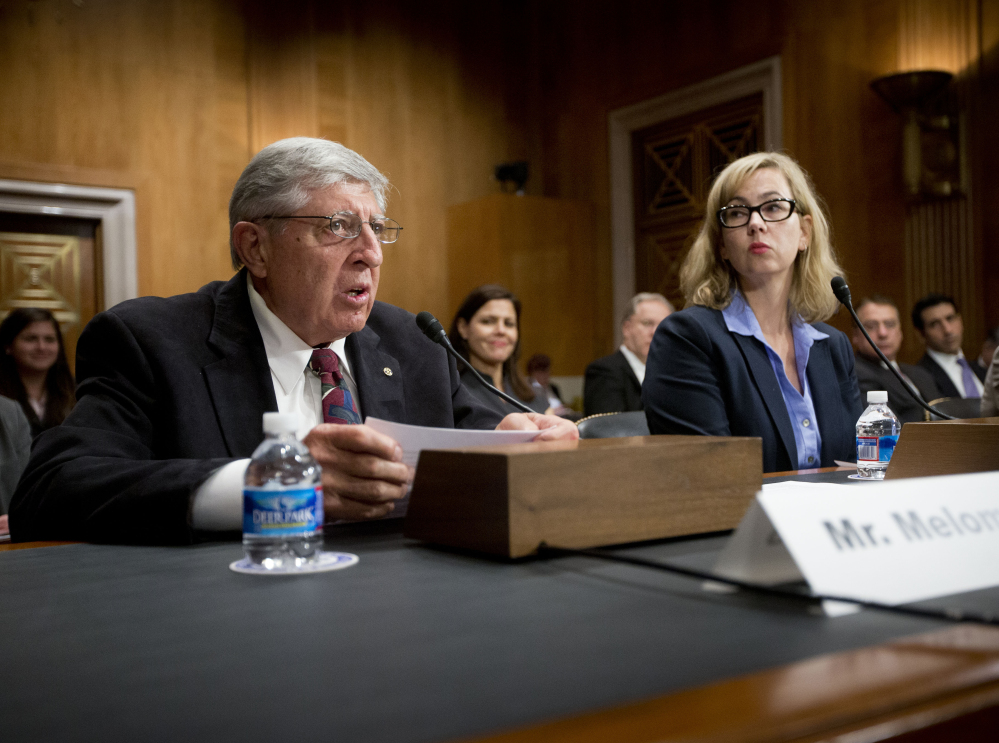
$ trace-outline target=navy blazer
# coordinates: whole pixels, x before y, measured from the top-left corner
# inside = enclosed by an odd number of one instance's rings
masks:
[[[149,543],[187,542],[194,538],[187,517],[193,492],[215,469],[235,459],[249,457],[263,438],[262,413],[278,410],[264,345],[250,306],[244,268],[228,282],[213,282],[195,293],[166,298],[148,297],[127,301],[94,317],[81,335],[77,349],[78,403],[62,425],[44,432],[35,440],[30,460],[11,505],[11,529],[14,540],[57,539]],[[345,349],[358,390],[361,417],[373,416],[398,422],[437,427],[494,428],[503,416],[480,404],[461,384],[453,359],[419,331],[411,313],[376,301],[364,329],[347,337]]]
[[[728,331],[721,311],[695,306],[670,315],[658,327],[651,345],[643,388],[643,399],[651,434],[693,434],[719,436],[749,436],[762,438],[763,472],[798,470],[798,457],[792,425],[776,376],[763,344],[756,339]],[[816,322],[815,327],[830,337],[815,341],[810,350],[806,373],[822,440],[821,466],[834,466],[834,459],[856,461],[855,425],[863,409],[854,368],[854,355],[846,335],[826,324]]]

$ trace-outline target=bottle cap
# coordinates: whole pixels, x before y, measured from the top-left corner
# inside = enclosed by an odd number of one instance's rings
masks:
[[[291,413],[268,412],[263,414],[263,430],[265,434],[273,434],[296,433],[300,424],[300,417],[298,413],[291,412]]]
[[[888,396],[886,391],[869,391],[867,394],[867,400],[868,404],[887,403]]]

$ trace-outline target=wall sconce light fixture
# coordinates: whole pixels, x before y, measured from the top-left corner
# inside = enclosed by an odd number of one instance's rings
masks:
[[[871,82],[872,89],[903,117],[903,178],[908,196],[914,198],[945,198],[960,192],[962,180],[961,138],[958,117],[949,86],[954,75],[946,71],[925,70],[901,73],[879,78]]]

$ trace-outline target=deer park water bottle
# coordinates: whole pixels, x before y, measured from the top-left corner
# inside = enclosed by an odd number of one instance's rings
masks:
[[[246,560],[261,569],[285,572],[308,567],[322,554],[323,498],[321,483],[321,469],[305,446],[295,436],[300,421],[297,413],[265,413],[263,417],[264,440],[254,452],[244,479],[243,542]]]
[[[859,419],[856,426],[857,457],[858,475],[865,479],[883,479],[890,459],[896,445],[901,428],[900,421],[887,405],[887,391],[869,391],[867,395],[868,406]]]

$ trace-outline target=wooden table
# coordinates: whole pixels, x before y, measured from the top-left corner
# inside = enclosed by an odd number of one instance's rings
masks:
[[[797,604],[741,595],[710,595],[687,579],[579,558],[503,561],[428,547],[402,537],[397,525],[385,522],[329,530],[328,547],[358,553],[362,562],[349,570],[310,577],[263,578],[233,574],[226,566],[242,554],[238,543],[158,548],[66,544],[38,549],[0,549],[0,663],[5,681],[0,701],[4,740],[269,740],[294,737],[354,741],[757,741],[994,740],[999,729],[999,631],[972,625],[953,625],[868,611],[834,620],[810,614]],[[710,569],[724,535],[623,546],[628,553]],[[948,599],[971,608],[999,610],[999,589]],[[812,473],[806,479],[828,481],[845,476],[835,470]]]

